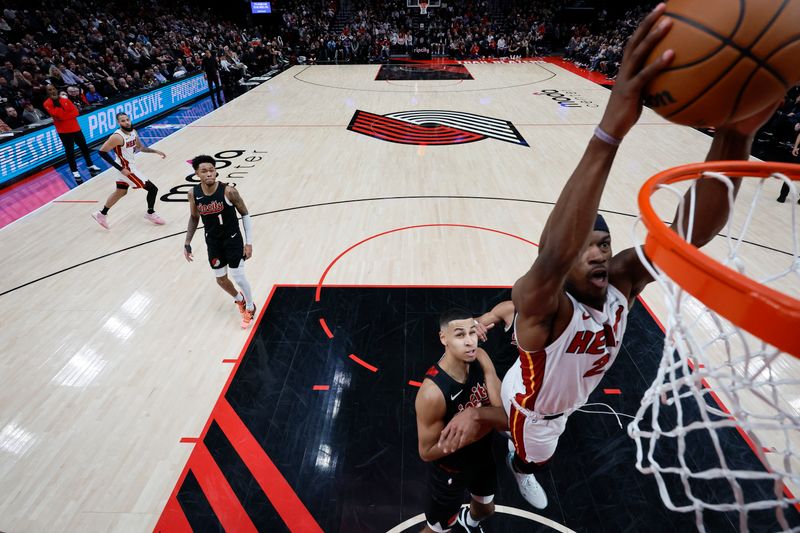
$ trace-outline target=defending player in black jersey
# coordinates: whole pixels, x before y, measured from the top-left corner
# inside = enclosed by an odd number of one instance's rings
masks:
[[[250,284],[245,276],[243,260],[251,258],[252,252],[252,223],[246,207],[237,190],[232,186],[216,181],[217,175],[214,158],[207,155],[199,155],[192,160],[192,165],[200,182],[188,194],[190,214],[184,250],[184,255],[188,262],[193,260],[191,241],[202,216],[210,265],[216,277],[218,285],[233,297],[242,317],[241,327],[245,329],[249,326],[256,312]],[[237,210],[242,216],[242,224],[244,231],[244,241],[238,223]],[[230,270],[231,276],[241,290],[237,291],[234,285],[227,276],[227,270]]]
[[[456,521],[469,532],[482,531],[479,522],[494,512],[493,500],[497,484],[496,467],[491,448],[491,429],[506,429],[505,414],[500,403],[500,381],[486,352],[478,346],[476,322],[468,311],[454,310],[441,315],[439,337],[446,350],[439,362],[430,368],[417,395],[415,406],[417,418],[419,452],[422,460],[430,463],[428,481],[429,497],[425,512],[427,523],[424,532],[448,532]],[[470,507],[461,509],[466,489],[471,493]]]

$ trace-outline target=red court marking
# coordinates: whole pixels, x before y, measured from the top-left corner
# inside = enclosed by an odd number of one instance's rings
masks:
[[[195,443],[199,442],[200,439],[196,437],[182,437],[180,440],[181,443]]]
[[[409,385],[417,387],[421,387],[422,383],[417,381],[411,380],[409,380],[408,383]]]
[[[268,305],[275,292],[276,286],[273,286],[264,305],[261,313],[257,316],[256,321],[248,336],[240,353],[238,361],[234,365],[224,386],[218,398],[217,403],[223,398],[235,375],[242,358],[250,343],[258,327]],[[165,506],[165,510],[159,519],[158,525],[165,533],[170,531],[171,517],[166,514],[167,506],[170,500],[176,499],[179,491],[189,471],[192,456],[190,456],[181,473]],[[213,420],[213,410],[201,433],[195,442],[198,442],[204,438]]]
[[[154,530],[155,533],[192,533],[193,531],[179,503],[175,497],[170,497],[162,515]]]
[[[371,365],[358,357],[354,354],[349,354],[349,358],[362,366],[373,372],[377,372],[378,368],[372,365]]]
[[[257,533],[255,526],[231,487],[221,470],[204,444],[199,442],[195,447],[190,462],[193,463],[192,470],[203,492],[224,530],[246,533]]]
[[[51,203],[76,203],[81,204],[98,203],[98,201],[96,200],[55,200]]]
[[[333,335],[328,326],[324,318],[319,318],[319,322],[322,328],[329,339],[333,339]]]
[[[222,362],[225,363],[237,363],[238,361],[238,359],[223,359]]]
[[[317,391],[326,391],[330,389],[330,386],[328,385],[314,385],[312,388],[312,390]]]
[[[558,57],[545,57],[540,59],[548,63],[553,64],[580,76],[592,82],[599,84],[614,85],[615,81],[607,78],[606,76],[600,73],[582,68],[570,62]]]
[[[607,389],[603,389],[604,393],[608,395],[621,395],[621,390],[619,389],[615,389],[605,388]]]
[[[315,301],[320,301],[322,287],[325,279],[332,268],[342,257],[357,247],[373,239],[397,232],[413,229],[436,227],[454,227],[472,229],[477,229],[507,236],[517,239],[534,246],[538,246],[538,244],[519,236],[499,230],[474,225],[460,224],[435,223],[433,224],[424,224],[402,227],[389,230],[368,237],[352,245],[338,255],[326,268],[318,281],[315,296]]]
[[[302,533],[323,533],[321,528],[293,490],[281,473],[224,397],[221,397],[217,404],[213,417],[216,421],[252,474],[267,497],[283,520],[290,531]],[[239,529],[225,529],[229,531],[239,531]]]

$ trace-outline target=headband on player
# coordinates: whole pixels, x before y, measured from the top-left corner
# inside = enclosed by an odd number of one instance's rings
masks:
[[[595,223],[593,229],[595,231],[600,231],[605,232],[610,234],[608,226],[602,215],[598,214],[596,218]]]

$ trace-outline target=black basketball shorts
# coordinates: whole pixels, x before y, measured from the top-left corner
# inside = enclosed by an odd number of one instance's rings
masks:
[[[451,527],[462,504],[466,502],[466,491],[476,497],[486,497],[495,495],[497,487],[497,470],[493,455],[487,454],[484,459],[474,464],[469,465],[468,469],[458,472],[449,472],[433,463],[429,463],[428,486],[429,495],[425,511],[426,520],[431,525],[444,531]]]
[[[236,232],[236,234],[230,237],[209,239],[206,240],[209,263],[212,269],[219,269],[227,266],[231,268],[238,268],[244,256],[244,245],[242,236],[240,232]]]

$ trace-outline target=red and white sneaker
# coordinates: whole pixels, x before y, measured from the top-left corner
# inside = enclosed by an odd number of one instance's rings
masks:
[[[144,218],[156,225],[163,225],[165,224],[165,220],[163,219],[154,212],[155,213],[145,213]]]
[[[245,309],[244,313],[242,315],[241,329],[247,329],[250,325],[256,313],[256,306],[254,305],[253,309],[249,310]]]
[[[106,229],[110,229],[107,219],[107,216],[103,214],[99,211],[91,213],[92,218],[101,226]]]
[[[244,298],[243,293],[239,292],[239,295],[243,297],[240,301],[234,300],[234,302],[237,306],[241,316],[244,318],[246,310],[246,302]]]

